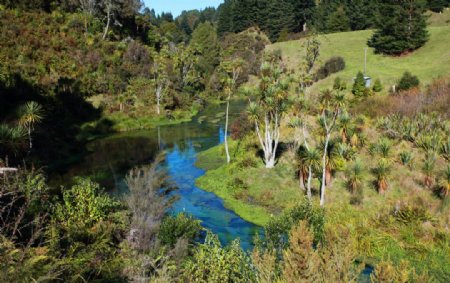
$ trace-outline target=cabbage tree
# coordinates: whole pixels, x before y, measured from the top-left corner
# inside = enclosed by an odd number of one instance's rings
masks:
[[[260,84],[254,95],[256,97],[255,101],[251,101],[248,110],[250,119],[255,125],[255,130],[264,154],[264,162],[267,168],[274,168],[276,161],[276,152],[279,144],[280,136],[280,124],[287,109],[288,99],[288,93],[290,82],[290,78],[284,76],[283,70],[280,65],[273,61],[267,61],[262,64],[260,72]]]

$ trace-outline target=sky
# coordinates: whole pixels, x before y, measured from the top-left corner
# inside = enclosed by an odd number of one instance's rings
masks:
[[[154,9],[157,14],[159,14],[162,12],[171,12],[174,17],[180,15],[183,10],[203,9],[207,7],[218,7],[224,0],[144,0],[145,6],[151,9]]]

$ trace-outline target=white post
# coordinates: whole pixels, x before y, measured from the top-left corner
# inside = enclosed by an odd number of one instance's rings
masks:
[[[367,55],[367,47],[365,47],[364,58],[364,76],[366,76],[366,69]]]

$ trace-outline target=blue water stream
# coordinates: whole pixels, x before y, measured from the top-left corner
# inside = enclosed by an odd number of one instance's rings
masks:
[[[164,126],[155,129],[122,133],[92,142],[87,147],[89,153],[84,157],[84,161],[68,168],[62,176],[54,176],[54,179],[60,179],[61,184],[75,176],[89,176],[109,190],[111,194],[125,195],[128,191],[123,178],[130,169],[137,166],[148,165],[158,152],[165,151],[166,159],[164,165],[169,173],[169,177],[179,189],[174,192],[178,198],[172,209],[174,213],[183,212],[190,214],[201,221],[203,226],[219,236],[220,241],[224,244],[228,244],[233,240],[239,238],[244,249],[252,248],[252,241],[255,235],[261,232],[261,228],[242,219],[232,211],[225,208],[222,200],[214,194],[202,190],[195,185],[196,179],[205,174],[205,171],[195,166],[197,155],[200,151],[206,150],[223,142],[224,133],[222,129],[224,113],[224,105],[211,105],[190,122],[176,125]],[[246,105],[241,101],[235,101],[231,108],[230,121],[235,120]]]
[[[204,170],[200,169],[195,166],[197,151],[192,142],[187,142],[187,146],[183,150],[176,146],[169,150],[166,157],[166,165],[170,178],[175,183],[178,188],[175,194],[180,198],[174,205],[172,210],[176,213],[181,212],[186,212],[201,220],[203,226],[218,235],[222,244],[227,244],[238,237],[244,250],[252,247],[252,242],[255,235],[260,232],[261,228],[242,219],[232,211],[225,208],[222,200],[214,194],[202,190],[195,185],[196,179],[205,174]],[[202,142],[202,140],[196,142]]]

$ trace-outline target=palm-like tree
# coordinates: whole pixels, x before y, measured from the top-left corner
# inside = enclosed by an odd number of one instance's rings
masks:
[[[436,153],[431,151],[426,153],[426,155],[423,166],[423,173],[425,174],[424,183],[426,187],[430,188],[432,187],[434,182],[433,173],[435,167],[436,161]]]
[[[15,127],[11,127],[6,124],[0,124],[0,147],[6,151],[4,153],[2,149],[0,152],[2,154],[14,153],[12,154],[16,155],[26,142],[26,135],[27,137],[26,131],[22,126]]]
[[[363,180],[364,168],[361,161],[360,160],[356,160],[352,165],[348,167],[346,171],[347,185],[348,188],[351,192],[353,194],[357,193],[362,188]]]
[[[317,171],[320,167],[321,163],[321,156],[320,151],[315,148],[313,148],[301,147],[298,153],[300,162],[302,164],[301,166],[305,168],[307,172],[308,177],[307,178],[307,195],[309,200],[312,200],[311,183],[312,179],[313,171]],[[302,168],[299,169],[302,170]]]
[[[35,125],[36,124],[41,122],[43,118],[43,110],[41,105],[36,102],[32,101],[28,102],[24,105],[20,107],[19,112],[20,117],[19,120],[19,124],[27,129],[28,132],[29,146],[30,151],[32,148],[32,137],[31,135]]]
[[[381,158],[378,163],[376,167],[372,170],[376,178],[376,183],[379,193],[383,194],[388,190],[389,186],[388,180],[391,170],[391,165],[389,160],[384,158]]]
[[[401,163],[405,166],[407,166],[411,167],[412,160],[413,158],[413,154],[409,151],[402,151],[399,155]]]
[[[386,138],[381,138],[378,142],[376,146],[376,149],[377,153],[381,155],[381,157],[385,158],[385,159],[389,158],[391,152],[392,146],[392,144],[390,140]]]
[[[436,133],[430,134],[426,132],[424,132],[416,141],[416,145],[420,147],[426,151],[438,151],[441,144],[441,137],[440,135]]]
[[[447,166],[446,170],[443,172],[439,186],[441,190],[441,194],[443,198],[446,198],[450,193],[450,162]]]
[[[293,129],[295,131],[293,143],[294,149],[298,149],[300,145],[301,143],[302,145],[301,136],[301,131],[300,131],[304,125],[303,121],[299,117],[295,117],[289,122],[288,126]]]
[[[339,123],[341,139],[344,144],[346,144],[349,139],[349,129],[351,124],[351,120],[349,115],[347,112],[343,112],[339,118]]]
[[[447,137],[447,140],[444,140],[441,145],[440,150],[441,155],[448,161],[450,161],[450,137]]]
[[[339,157],[348,161],[349,160],[353,159],[356,153],[356,151],[350,145],[342,143],[339,143],[336,148],[336,153]]]

